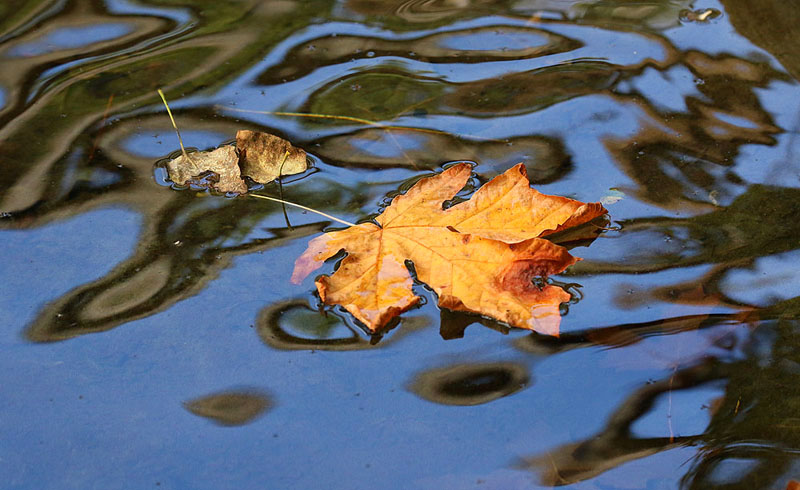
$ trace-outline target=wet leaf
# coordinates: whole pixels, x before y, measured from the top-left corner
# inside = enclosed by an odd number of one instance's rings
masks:
[[[271,182],[281,175],[291,175],[304,172],[308,167],[305,151],[294,146],[288,141],[272,134],[247,130],[239,130],[236,135],[236,145],[239,151],[242,174],[251,178],[257,182],[264,183]]]
[[[566,249],[540,237],[582,224],[607,212],[600,203],[586,204],[562,197],[544,195],[531,188],[523,165],[517,165],[483,186],[467,201],[443,210],[442,205],[464,187],[472,173],[469,164],[459,164],[440,174],[420,181],[405,194],[394,198],[390,206],[372,223],[364,223],[314,238],[305,253],[296,260],[292,282],[297,283],[343,249],[349,253],[333,276],[322,276],[315,282],[321,298],[325,303],[342,305],[373,332],[420,301],[412,291],[412,278],[405,261],[411,261],[418,279],[438,293],[440,307],[489,316],[512,325],[550,335],[558,335],[560,319],[559,305],[571,297],[561,288],[535,280],[559,273],[577,261]]]
[[[281,175],[290,175],[303,172],[308,168],[306,151],[293,146],[290,142],[272,134],[246,130],[239,130],[236,136],[236,147],[226,145],[211,151],[204,151],[181,155],[166,164],[169,179],[179,185],[194,185],[215,190],[219,192],[242,194],[249,192],[243,176],[248,176],[257,182],[266,183],[273,181]]]
[[[193,183],[204,187],[208,187],[220,192],[229,192],[242,194],[248,191],[247,187],[243,179],[238,164],[239,158],[234,147],[225,145],[212,151],[195,152],[187,155],[182,155],[168,162],[166,166],[170,180],[180,185],[186,185]],[[214,175],[204,179],[203,175],[211,171]]]

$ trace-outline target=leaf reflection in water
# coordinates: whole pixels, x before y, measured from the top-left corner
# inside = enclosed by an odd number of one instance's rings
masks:
[[[259,313],[256,324],[257,331],[262,341],[271,348],[282,350],[306,350],[345,351],[367,349],[375,347],[380,343],[381,348],[396,342],[408,334],[427,326],[427,317],[411,317],[402,319],[403,327],[384,340],[384,334],[371,334],[364,338],[365,327],[356,325],[349,314],[336,312],[329,309],[318,311],[312,308],[305,299],[297,299],[273,304],[265,308]]]

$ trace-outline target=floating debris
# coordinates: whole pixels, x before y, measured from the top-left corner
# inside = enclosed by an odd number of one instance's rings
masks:
[[[288,141],[272,134],[247,130],[239,130],[236,135],[236,146],[239,152],[240,159],[239,163],[241,168],[242,174],[251,178],[256,182],[265,183],[270,182],[282,175],[291,175],[304,172],[308,167],[306,151],[294,146]]]
[[[194,185],[205,188],[209,188],[219,192],[243,194],[248,192],[247,186],[243,179],[239,165],[239,158],[234,147],[225,145],[212,151],[206,151],[183,154],[168,162],[166,166],[170,180],[179,185]]]
[[[247,194],[248,188],[242,176],[248,176],[256,182],[265,184],[274,180],[283,175],[291,175],[304,172],[308,167],[307,155],[305,151],[292,145],[289,141],[268,133],[245,130],[239,130],[236,136],[236,147],[229,145],[222,146],[214,150],[182,154],[165,165],[170,180],[176,184],[205,188],[224,193]]]

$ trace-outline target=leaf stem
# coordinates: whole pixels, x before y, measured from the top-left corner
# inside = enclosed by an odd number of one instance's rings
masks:
[[[349,116],[321,114],[313,113],[305,113],[274,111],[264,111],[243,109],[227,106],[220,105],[219,108],[235,112],[260,114],[290,117],[318,119],[328,119],[346,121],[367,125],[386,130],[401,130],[433,134],[447,136],[453,134],[444,131],[432,129],[407,126],[389,125],[382,123],[361,118]],[[507,141],[496,139],[477,136],[470,136],[468,137],[475,140],[503,143]]]
[[[286,161],[290,153],[288,150],[286,150],[281,163],[279,169],[277,180],[279,191],[279,198],[283,201],[282,174],[283,168]],[[288,227],[290,231],[293,230],[289,220],[285,204],[282,203],[282,208],[285,219]]]
[[[159,88],[157,91],[161,98],[163,103],[164,104],[172,124],[176,132],[181,150],[183,156],[197,169],[197,165],[185,150],[181,135],[173,117],[173,115],[167,102],[163,91]]]
[[[322,216],[342,224],[349,226],[356,226],[356,224],[343,220],[322,212],[305,206],[281,199],[276,198],[268,196],[256,194],[248,194],[253,197],[259,198],[281,203],[299,208]]]

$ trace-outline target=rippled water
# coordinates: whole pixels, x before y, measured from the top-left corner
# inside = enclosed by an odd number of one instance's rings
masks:
[[[9,0],[0,4],[0,234],[4,248],[0,270],[0,477],[8,489],[461,488],[784,488],[800,475],[800,224],[799,11],[789,2],[496,0],[138,1]],[[153,164],[179,148],[157,92],[164,89],[188,147],[212,148],[232,139],[238,129],[267,130],[307,150],[315,168],[283,182],[284,197],[352,221],[375,215],[396,194],[450,161],[471,160],[480,183],[523,161],[537,190],[587,201],[605,201],[612,224],[591,246],[572,251],[585,259],[554,280],[573,293],[559,338],[544,337],[483,319],[438,310],[431,295],[383,335],[371,337],[336,307],[321,309],[310,280],[296,287],[288,282],[294,260],[331,223],[311,214],[283,210],[268,201],[172,190]],[[286,113],[340,116],[332,119]]]

